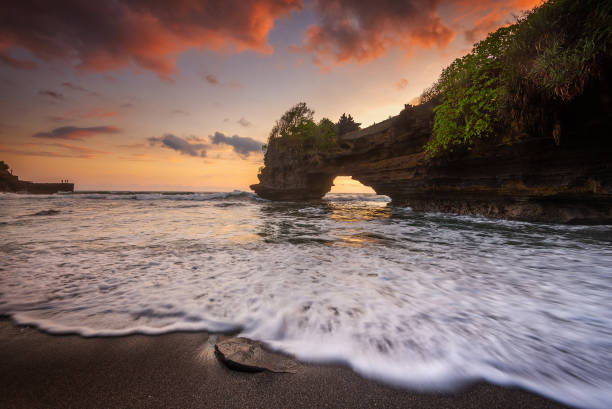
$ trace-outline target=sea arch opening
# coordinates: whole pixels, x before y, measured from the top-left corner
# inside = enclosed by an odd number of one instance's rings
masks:
[[[372,194],[376,194],[375,190],[371,187],[363,184],[358,180],[354,179],[350,176],[336,176],[333,180],[331,190],[326,194],[345,193]]]

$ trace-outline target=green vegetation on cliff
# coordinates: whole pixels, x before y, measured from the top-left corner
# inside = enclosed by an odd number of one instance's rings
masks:
[[[327,149],[335,145],[335,138],[336,134],[334,122],[326,118],[321,119],[317,125],[314,120],[314,111],[308,107],[306,103],[300,102],[284,113],[281,118],[277,121],[270,134],[267,147],[274,145],[281,149],[292,149],[298,151],[309,151],[323,149]]]
[[[351,115],[343,114],[337,124],[326,118],[322,118],[318,123],[314,121],[314,111],[308,107],[306,103],[300,102],[295,105],[283,114],[281,118],[277,121],[270,134],[267,145],[262,148],[266,150],[273,146],[281,150],[290,149],[296,152],[305,153],[316,153],[325,150],[333,149],[336,145],[336,137],[348,132],[359,129],[359,124],[354,121]]]
[[[563,109],[602,78],[612,59],[612,0],[550,0],[519,18],[516,24],[499,29],[475,45],[471,53],[456,60],[443,71],[438,81],[421,96],[421,102],[435,101],[433,136],[424,148],[432,156],[457,146],[472,147],[477,140],[508,131],[538,133],[553,137],[558,145],[562,129],[560,115]]]

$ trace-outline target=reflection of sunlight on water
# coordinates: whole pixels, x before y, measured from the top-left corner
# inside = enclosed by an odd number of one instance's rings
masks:
[[[335,221],[355,222],[368,220],[390,218],[391,216],[391,209],[383,202],[365,202],[359,205],[351,205],[331,202],[329,206],[331,211],[329,218]]]

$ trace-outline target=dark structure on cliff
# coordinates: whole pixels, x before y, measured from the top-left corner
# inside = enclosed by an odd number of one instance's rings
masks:
[[[52,194],[60,192],[74,192],[74,183],[37,183],[19,180],[17,176],[11,174],[9,167],[5,162],[0,161],[0,192],[24,193],[39,194]]]

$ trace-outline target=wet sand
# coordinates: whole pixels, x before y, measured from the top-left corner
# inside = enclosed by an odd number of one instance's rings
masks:
[[[49,335],[32,328],[16,326],[10,320],[1,319],[0,327],[0,408],[201,408],[487,408],[562,408],[560,404],[523,390],[480,383],[456,394],[419,393],[387,386],[361,377],[348,368],[338,365],[300,364],[296,374],[262,373],[246,373],[229,370],[218,361],[213,353],[216,336],[205,333],[176,333],[157,336],[137,335],[113,338],[84,338],[74,335]]]

